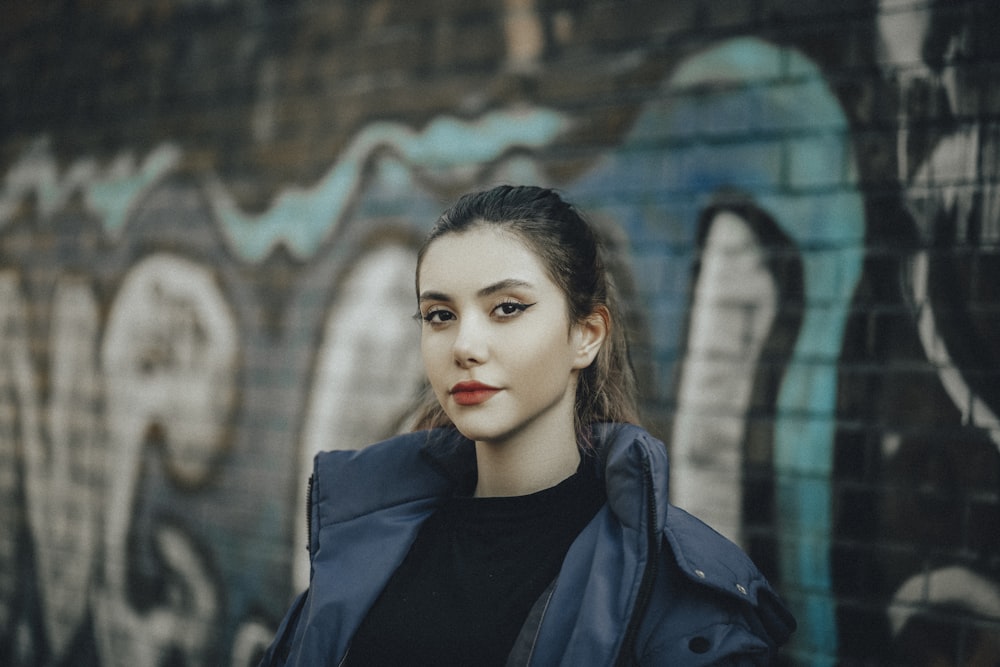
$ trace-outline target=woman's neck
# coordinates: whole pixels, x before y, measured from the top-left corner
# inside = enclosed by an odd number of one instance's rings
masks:
[[[478,478],[475,497],[508,496],[527,495],[556,485],[575,473],[580,463],[580,455],[572,429],[567,437],[534,439],[530,441],[514,439],[498,443],[476,442]]]

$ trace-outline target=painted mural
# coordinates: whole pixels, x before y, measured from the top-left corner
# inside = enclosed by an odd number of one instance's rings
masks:
[[[851,53],[873,69],[891,102],[856,98],[834,73],[849,47],[743,31],[675,48],[661,36],[684,19],[670,3],[638,3],[627,25],[583,4],[496,0],[489,16],[413,19],[438,47],[428,56],[408,31],[388,32],[425,78],[465,62],[473,72],[460,94],[440,93],[416,113],[366,95],[382,62],[360,42],[344,53],[337,41],[410,15],[397,2],[337,3],[299,20],[268,3],[181,2],[173,20],[240,20],[232,60],[223,45],[197,33],[171,47],[153,30],[150,51],[124,37],[172,20],[157,2],[107,9],[99,21],[123,42],[107,52],[113,80],[131,48],[156,85],[137,93],[155,101],[190,92],[170,69],[199,54],[252,92],[250,110],[208,131],[207,147],[182,127],[148,130],[115,146],[78,144],[41,111],[42,127],[5,133],[0,202],[0,665],[255,665],[292,596],[306,584],[304,494],[313,454],[322,449],[357,448],[403,429],[423,385],[412,313],[415,248],[437,215],[457,193],[501,182],[532,182],[560,188],[606,229],[615,272],[627,299],[646,422],[671,447],[673,499],[743,545],[782,590],[801,626],[784,656],[788,664],[992,665],[1000,658],[1000,213],[997,127],[989,116],[994,78],[971,63],[997,56],[988,27],[1000,24],[1000,11],[975,3],[919,7],[890,0],[860,4],[868,41]],[[551,93],[576,75],[580,45],[600,45],[600,30],[639,30],[588,59],[587,105]],[[880,103],[893,124],[874,142],[863,110]],[[290,126],[308,138],[293,155],[267,156]],[[334,71],[355,87],[330,91],[322,77]],[[81,115],[107,102],[78,98]],[[80,85],[101,87],[98,73],[86,72]]]

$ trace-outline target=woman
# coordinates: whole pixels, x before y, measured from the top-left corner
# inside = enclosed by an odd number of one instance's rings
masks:
[[[769,665],[795,623],[765,579],[741,551],[702,523],[667,503],[667,460],[664,446],[636,425],[634,382],[611,288],[594,232],[575,210],[549,189],[504,186],[465,196],[441,216],[418,255],[417,282],[422,355],[433,396],[416,431],[355,452],[329,452],[317,456],[310,492],[311,586],[295,601],[262,665]]]

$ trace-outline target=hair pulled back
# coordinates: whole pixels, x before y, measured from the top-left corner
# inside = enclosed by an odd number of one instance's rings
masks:
[[[427,249],[436,239],[482,226],[495,227],[520,240],[540,259],[550,278],[560,289],[567,300],[569,323],[580,323],[603,308],[607,311],[608,335],[593,363],[581,371],[577,381],[575,403],[575,425],[578,443],[585,448],[590,447],[590,425],[599,422],[637,422],[635,377],[629,360],[626,336],[622,328],[614,286],[606,266],[600,241],[594,229],[572,205],[565,201],[554,190],[532,186],[503,186],[464,195],[449,209],[442,214],[420,248],[417,261],[417,276]],[[416,428],[428,428],[453,425],[431,392],[417,417]]]

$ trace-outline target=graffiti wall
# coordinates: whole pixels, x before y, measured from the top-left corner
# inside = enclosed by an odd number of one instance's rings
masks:
[[[307,582],[304,498],[312,457],[319,450],[358,448],[403,429],[423,385],[412,284],[417,244],[442,209],[464,191],[505,181],[558,187],[605,230],[627,311],[646,424],[670,448],[672,498],[744,546],[781,590],[800,622],[783,660],[790,665],[994,665],[1000,658],[1000,99],[1000,48],[993,37],[1000,13],[993,2],[571,2],[564,0],[309,2],[308,1],[39,2],[4,8],[0,156],[0,665],[254,665],[291,599]]]

